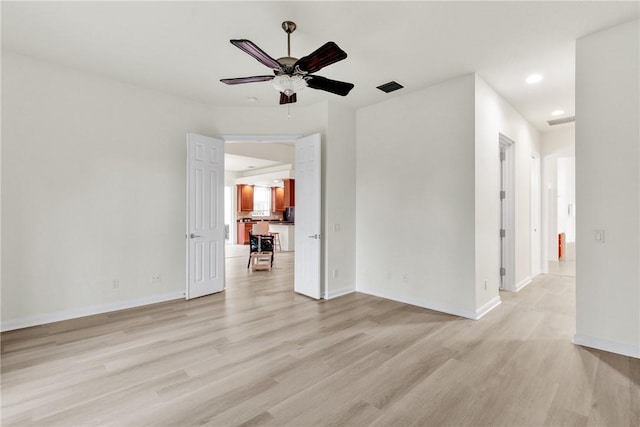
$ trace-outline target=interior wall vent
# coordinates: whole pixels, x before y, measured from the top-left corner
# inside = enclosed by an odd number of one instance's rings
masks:
[[[395,81],[391,81],[389,82],[376,87],[385,93],[389,93],[400,89],[405,87]]]
[[[575,122],[575,116],[570,116],[572,117],[568,117],[557,119],[547,121],[548,125],[551,126],[562,124],[566,123]]]

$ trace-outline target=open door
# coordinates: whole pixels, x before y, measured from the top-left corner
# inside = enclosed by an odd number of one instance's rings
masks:
[[[321,141],[320,134],[313,134],[297,139],[295,146],[295,177],[296,181],[295,194],[296,213],[295,236],[295,278],[294,291],[318,300],[321,296],[321,267],[322,263],[321,226]]]
[[[531,276],[532,278],[541,273],[541,236],[540,229],[541,209],[540,205],[541,201],[540,182],[540,159],[538,155],[532,153],[531,158],[531,169],[530,204],[531,212],[530,216],[531,224]]]
[[[500,168],[501,184],[500,191],[501,213],[500,244],[501,255],[500,276],[500,290],[515,291],[515,218],[514,151],[514,142],[502,134],[499,134],[500,154]]]
[[[224,217],[224,141],[196,134],[188,133],[187,138],[187,274],[186,300],[222,291],[224,287],[224,248],[225,240]]]

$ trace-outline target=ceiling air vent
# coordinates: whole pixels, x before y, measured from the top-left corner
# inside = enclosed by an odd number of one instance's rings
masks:
[[[551,126],[562,124],[566,123],[575,122],[575,116],[570,116],[572,117],[568,117],[557,119],[547,121],[548,125]]]
[[[376,87],[385,93],[389,93],[405,87],[395,81],[391,81],[389,82]]]

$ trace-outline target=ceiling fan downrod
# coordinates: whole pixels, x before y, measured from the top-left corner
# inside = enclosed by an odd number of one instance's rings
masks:
[[[287,56],[291,58],[290,47],[290,39],[291,33],[293,33],[296,29],[296,25],[294,22],[290,21],[285,21],[281,24],[283,29],[287,34],[287,47],[288,45]]]

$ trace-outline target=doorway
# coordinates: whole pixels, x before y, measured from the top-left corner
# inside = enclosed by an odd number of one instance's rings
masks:
[[[295,224],[285,223],[286,205],[290,206],[291,198],[284,199],[285,182],[294,179],[295,149],[296,136],[285,136],[274,139],[239,136],[225,136],[225,193],[229,195],[229,199],[225,201],[225,211],[229,213],[225,220],[226,226],[231,230],[229,239],[226,243],[226,261],[230,268],[229,272],[232,276],[231,284],[235,278],[242,278],[251,272],[247,269],[249,257],[249,238],[247,234],[256,222],[264,221],[269,223],[269,232],[278,232],[278,242],[275,246],[274,269],[289,268],[293,271],[291,263],[280,263],[295,250],[295,244],[288,244],[295,235]]]
[[[305,191],[295,191],[295,198],[298,211],[296,217],[295,256],[294,287],[295,292],[319,300],[323,294],[321,275],[323,260],[322,256],[321,225],[322,208],[321,197],[321,138],[319,133],[307,136],[226,136],[218,139],[195,135],[215,145],[222,143],[223,154],[225,143],[249,142],[263,146],[267,143],[293,141],[295,155],[294,170],[298,171],[298,183],[296,187]],[[222,231],[220,241],[225,243],[226,227],[230,231],[236,224],[229,219],[225,219],[225,192],[222,186],[218,192],[209,194],[202,204],[193,201],[189,190],[187,204],[188,217],[204,203],[219,207],[221,211],[216,210],[216,215],[211,217],[211,223],[215,222],[217,229]],[[188,245],[187,256],[187,299],[205,294],[192,295],[190,291],[193,281],[191,265],[200,258],[199,253],[191,250],[192,245]],[[210,251],[211,263],[225,263],[225,250]],[[188,221],[188,229],[187,238],[189,238],[192,221]],[[216,180],[223,185],[227,177],[223,179]],[[191,232],[195,239],[202,237]],[[217,162],[224,168],[224,163]],[[226,205],[235,203],[229,203],[227,197]],[[221,275],[223,285],[225,278]],[[233,197],[233,189],[229,194]],[[188,176],[188,186],[191,183]],[[229,232],[229,237],[234,233]]]
[[[544,160],[544,194],[545,198],[544,217],[546,226],[543,265],[545,273],[575,277],[576,259],[575,247],[576,243],[576,235],[575,174],[575,156],[561,153],[546,156]]]

